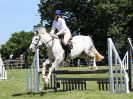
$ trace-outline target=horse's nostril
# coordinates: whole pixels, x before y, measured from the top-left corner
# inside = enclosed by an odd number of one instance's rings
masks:
[[[31,48],[28,49],[31,51],[33,51],[33,49]]]

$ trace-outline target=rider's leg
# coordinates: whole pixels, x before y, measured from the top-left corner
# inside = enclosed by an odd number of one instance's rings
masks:
[[[64,43],[68,52],[70,53],[70,51],[72,47],[70,44],[68,44],[69,39],[72,37],[70,32],[68,32],[64,34]]]
[[[68,41],[71,37],[72,37],[70,32],[68,32],[64,34],[64,42],[66,46]]]

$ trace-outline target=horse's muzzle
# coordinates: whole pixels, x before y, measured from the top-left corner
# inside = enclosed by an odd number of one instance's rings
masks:
[[[33,48],[29,48],[29,51],[34,52],[34,49]]]

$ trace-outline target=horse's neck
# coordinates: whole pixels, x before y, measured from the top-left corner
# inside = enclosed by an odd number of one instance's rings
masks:
[[[52,38],[49,34],[43,34],[42,39],[43,43],[48,47],[51,47],[53,43],[53,39]]]

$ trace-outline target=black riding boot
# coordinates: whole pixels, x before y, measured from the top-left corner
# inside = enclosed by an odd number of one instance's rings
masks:
[[[66,44],[65,47],[65,59],[64,59],[65,61],[68,57],[69,58],[71,51],[71,50],[68,44]]]
[[[66,49],[70,55],[70,53],[72,48],[70,44],[66,44]]]

